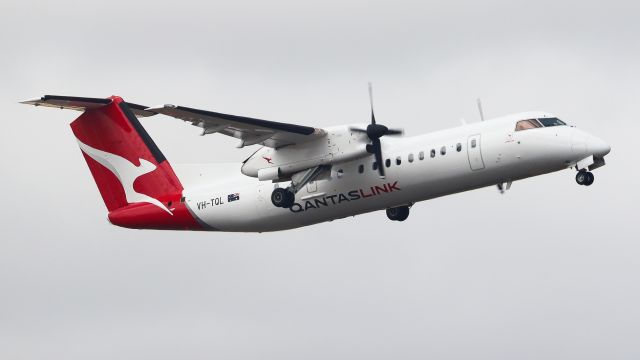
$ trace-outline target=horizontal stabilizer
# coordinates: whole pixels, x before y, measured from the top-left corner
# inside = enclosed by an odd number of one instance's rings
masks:
[[[111,103],[113,99],[106,98],[74,97],[70,96],[46,95],[38,99],[23,101],[20,103],[29,105],[51,107],[63,109],[68,109],[82,111],[90,110],[100,108]],[[146,106],[136,104],[127,102],[127,104],[134,114],[138,117],[154,116],[156,113],[150,111],[146,111]]]

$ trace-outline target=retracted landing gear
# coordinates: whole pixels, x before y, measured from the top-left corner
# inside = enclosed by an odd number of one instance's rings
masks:
[[[271,196],[271,200],[274,206],[278,207],[287,208],[291,207],[295,201],[295,194],[288,189],[281,188],[277,188],[273,190]]]
[[[400,206],[398,207],[390,208],[386,209],[386,213],[388,218],[393,221],[403,221],[407,219],[409,215],[410,211],[409,206]]]
[[[584,171],[586,170],[580,170],[576,175],[575,180],[576,178],[576,182],[580,185],[590,186],[594,181],[594,175],[590,172]]]

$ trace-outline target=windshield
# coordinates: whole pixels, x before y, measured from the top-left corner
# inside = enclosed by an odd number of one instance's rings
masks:
[[[516,126],[515,131],[519,131],[536,128],[543,127],[534,119],[529,119],[527,120],[522,120],[517,122]]]
[[[555,126],[560,126],[565,125],[567,124],[557,118],[541,118],[539,119],[538,119],[542,125],[546,127]]]

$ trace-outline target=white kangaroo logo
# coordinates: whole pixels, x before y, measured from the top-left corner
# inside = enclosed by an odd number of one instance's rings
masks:
[[[173,215],[171,211],[158,200],[147,195],[136,192],[133,187],[134,181],[140,176],[155,171],[156,167],[153,163],[139,157],[140,166],[136,166],[126,159],[120,156],[96,149],[77,140],[82,151],[90,157],[111,171],[119,180],[124,190],[126,199],[128,203],[137,203],[146,202],[154,205]]]

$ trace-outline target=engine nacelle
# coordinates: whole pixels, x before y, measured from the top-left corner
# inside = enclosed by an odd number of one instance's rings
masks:
[[[257,177],[262,181],[284,179],[288,179],[291,175],[307,169],[322,165],[331,165],[369,156],[366,147],[368,140],[365,135],[351,132],[348,127],[343,126],[327,130],[327,136],[315,141],[292,145],[277,149],[266,147],[261,148],[245,161],[241,169],[242,173],[248,176]]]
[[[277,167],[273,167],[263,168],[258,170],[258,177],[260,181],[276,180],[280,178],[280,171],[279,167],[275,166]]]

